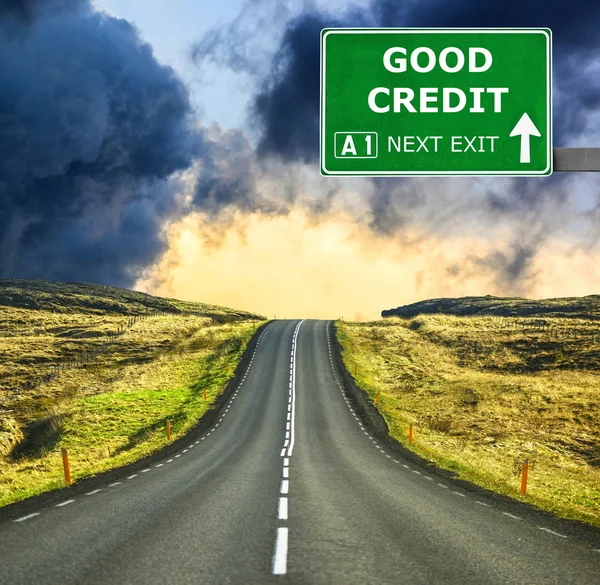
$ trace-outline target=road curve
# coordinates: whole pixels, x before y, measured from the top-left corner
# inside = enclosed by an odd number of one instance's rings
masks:
[[[277,321],[267,326],[239,385],[223,408],[214,426],[176,452],[139,471],[70,498],[66,489],[64,500],[35,509],[35,499],[24,517],[0,521],[0,584],[82,584],[225,583],[364,584],[421,583],[500,584],[597,583],[600,566],[600,543],[595,547],[498,508],[455,484],[389,451],[371,435],[354,412],[343,391],[330,352],[330,323],[325,321]]]

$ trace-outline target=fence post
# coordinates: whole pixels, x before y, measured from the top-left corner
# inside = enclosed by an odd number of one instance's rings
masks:
[[[62,457],[65,480],[68,486],[70,486],[72,482],[71,480],[70,467],[68,457],[68,452],[66,448],[61,448],[61,453]]]
[[[522,471],[521,484],[520,493],[521,495],[525,495],[527,490],[528,470],[528,459],[526,458],[523,462],[522,467]]]
[[[408,438],[408,442],[410,446],[411,445],[413,441],[413,426],[411,423],[409,426]]]
[[[170,420],[167,420],[166,424],[166,428],[167,440],[169,443],[171,440],[171,425]]]

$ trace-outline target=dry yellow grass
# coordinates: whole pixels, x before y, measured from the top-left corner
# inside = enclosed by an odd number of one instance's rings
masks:
[[[459,317],[446,315],[427,315],[411,319],[393,318],[371,323],[345,323],[338,334],[346,343],[344,361],[351,372],[358,366],[357,382],[374,398],[379,390],[382,398],[379,408],[395,438],[406,444],[408,424],[414,424],[414,450],[442,467],[455,471],[460,477],[507,495],[518,497],[520,464],[525,457],[531,460],[527,501],[565,517],[580,519],[600,527],[600,342],[590,334],[597,329],[596,322],[583,319],[546,319],[554,332],[529,330],[537,320],[522,318]],[[556,328],[563,331],[557,338]]]
[[[220,307],[161,299],[105,287],[89,287],[94,294],[86,297],[86,285],[47,285],[37,282],[33,289],[16,287],[7,295],[0,285],[0,506],[64,484],[59,448],[66,447],[69,451],[74,480],[134,461],[155,451],[165,445],[165,422],[172,421],[172,439],[178,438],[193,426],[224,389],[243,353],[245,344],[263,321],[257,316]],[[2,306],[2,302],[33,306]]]

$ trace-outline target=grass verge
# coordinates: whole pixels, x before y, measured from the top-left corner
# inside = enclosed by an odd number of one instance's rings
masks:
[[[566,518],[576,519],[600,527],[600,377],[598,373],[598,350],[591,337],[579,336],[571,340],[556,340],[543,331],[528,334],[526,319],[517,317],[518,325],[498,328],[497,321],[486,317],[462,317],[446,315],[427,315],[411,319],[393,318],[375,322],[337,324],[337,335],[344,348],[342,357],[347,368],[374,402],[379,392],[381,399],[378,408],[388,425],[391,436],[406,446],[408,425],[413,424],[414,436],[413,451],[442,468],[455,472],[459,477],[493,491],[522,500]],[[519,496],[521,462],[527,457],[530,461],[528,494]]]
[[[133,462],[157,451],[166,444],[166,421],[171,420],[172,440],[176,440],[193,427],[225,388],[242,356],[245,346],[265,318],[217,306],[164,299],[111,287],[25,281],[0,280],[0,507],[64,485],[60,448],[68,448],[73,481]]]

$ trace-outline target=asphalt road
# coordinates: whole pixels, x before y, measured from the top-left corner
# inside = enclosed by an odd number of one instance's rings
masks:
[[[377,441],[354,413],[343,392],[330,355],[328,321],[276,321],[266,328],[239,386],[210,430],[152,465],[94,489],[69,496],[69,490],[60,491],[63,500],[36,508],[34,499],[24,517],[0,520],[0,584],[16,584],[255,584],[287,582],[301,584],[507,584],[598,584],[600,580],[600,549],[540,523],[539,518],[508,513],[494,503],[390,451]]]

